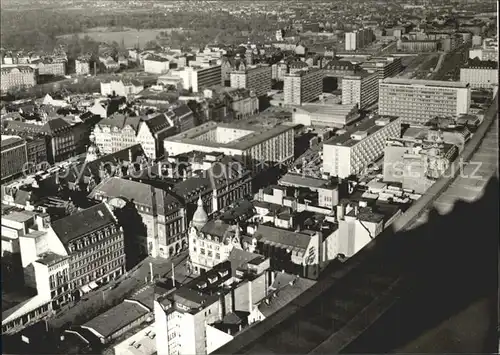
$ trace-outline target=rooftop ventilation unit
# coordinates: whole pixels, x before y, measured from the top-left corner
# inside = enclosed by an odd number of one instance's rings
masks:
[[[351,135],[351,139],[354,140],[358,140],[358,141],[363,139],[367,137],[367,135],[368,135],[366,131],[358,131],[352,134]]]

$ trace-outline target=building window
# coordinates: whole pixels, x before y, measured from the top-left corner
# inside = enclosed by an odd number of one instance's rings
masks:
[[[205,249],[204,248],[200,248],[200,254],[205,255]]]

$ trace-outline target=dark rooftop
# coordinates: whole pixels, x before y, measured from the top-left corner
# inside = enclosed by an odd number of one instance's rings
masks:
[[[106,312],[96,317],[83,325],[84,328],[89,328],[94,330],[105,338],[110,336],[140,318],[148,314],[149,312],[145,307],[141,306],[136,303],[125,300],[125,301],[110,309]]]
[[[81,211],[74,214],[52,222],[51,226],[56,234],[65,245],[72,240],[79,237],[97,230],[115,222],[115,219],[112,213],[104,203],[102,203]]]

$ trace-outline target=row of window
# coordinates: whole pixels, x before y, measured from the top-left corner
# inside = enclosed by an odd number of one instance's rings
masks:
[[[200,248],[200,254],[202,255],[206,255],[211,258],[213,258],[213,252],[210,250],[207,251],[207,253],[205,253],[205,249],[204,248]],[[215,257],[216,259],[220,259],[220,253],[215,253]],[[196,252],[196,247],[193,247],[193,251]]]
[[[69,251],[72,252],[76,250],[79,250],[93,244],[97,243],[97,242],[109,237],[112,234],[116,232],[116,225],[112,225],[104,228],[97,232],[91,233],[91,234],[69,244],[68,247]],[[108,239],[103,243],[100,244],[100,247],[105,246],[116,241],[122,237],[120,236],[115,236]],[[95,249],[94,247],[90,249]]]

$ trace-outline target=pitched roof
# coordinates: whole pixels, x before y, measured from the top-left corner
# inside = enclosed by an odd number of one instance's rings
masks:
[[[124,129],[127,125],[132,127],[135,132],[137,132],[141,119],[138,117],[131,117],[120,114],[116,114],[108,118],[101,120],[98,124],[98,126],[102,126],[115,127],[119,129]]]
[[[116,167],[121,165],[124,161],[129,162],[129,154],[132,153],[132,162],[136,162],[138,157],[144,155],[144,152],[140,143],[111,154],[105,155],[100,158],[93,161],[83,163],[71,169],[68,173],[66,180],[73,183],[82,182],[84,178],[88,178],[92,175],[99,176],[99,172],[101,164],[110,164]]]
[[[90,328],[94,330],[105,338],[113,334],[134,322],[138,319],[150,313],[143,307],[134,302],[124,301],[118,305],[99,315],[83,325],[82,327]]]
[[[306,250],[309,244],[311,237],[312,236],[296,232],[265,225],[260,225],[257,229],[254,236],[258,240],[263,241],[269,243],[273,243],[282,245],[288,247],[301,249],[302,251]]]
[[[43,126],[42,130],[46,132],[48,134],[53,136],[56,135],[63,130],[72,126],[62,118],[60,117],[56,117],[58,118],[51,119]]]
[[[115,218],[104,202],[99,204],[71,215],[55,221],[51,223],[51,227],[63,244],[68,244],[71,240],[92,232],[112,223],[115,223]]]
[[[165,114],[159,114],[147,119],[143,119],[143,121],[148,127],[151,133],[154,134],[166,128],[172,127],[170,123]]]
[[[210,166],[207,173],[206,171],[199,176],[195,176],[178,183],[174,185],[173,190],[174,193],[186,200],[190,200],[194,198],[198,198],[199,194],[230,184],[245,175],[250,174],[237,159],[227,156],[225,156]]]
[[[153,192],[155,196],[157,212],[158,214],[163,215],[167,214],[181,207],[181,203],[175,196],[170,193],[155,187],[142,183],[126,179],[122,179],[117,177],[112,177],[104,180],[93,190],[89,197],[93,198],[97,195],[103,195],[109,197],[121,197],[151,209],[147,212],[152,213],[153,205],[154,205]]]

